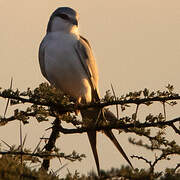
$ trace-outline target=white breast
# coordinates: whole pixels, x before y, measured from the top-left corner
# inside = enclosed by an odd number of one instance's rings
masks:
[[[75,51],[74,47],[77,42],[77,37],[71,34],[68,34],[60,32],[52,32],[54,33],[50,33],[45,37],[44,41],[45,45],[45,70],[49,80],[51,84],[55,84],[54,85],[65,93],[72,96],[77,99],[78,102],[82,101],[80,100],[84,100],[87,102],[91,102],[91,87],[88,80],[87,75],[84,70],[81,64],[78,56]]]

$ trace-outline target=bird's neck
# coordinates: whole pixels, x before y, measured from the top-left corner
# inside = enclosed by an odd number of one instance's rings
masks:
[[[66,28],[57,28],[57,27],[52,30],[51,32],[61,32],[66,34],[70,34],[77,37],[79,40],[79,32],[78,27],[74,26],[73,25],[70,29],[70,27]]]
[[[48,26],[51,27],[47,29],[47,31],[52,32],[60,32],[72,34],[78,37],[79,37],[79,31],[77,26],[63,23],[58,19],[54,19],[54,21]]]

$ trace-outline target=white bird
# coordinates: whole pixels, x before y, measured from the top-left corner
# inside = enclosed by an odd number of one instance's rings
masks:
[[[95,60],[89,42],[83,37],[79,35],[78,24],[78,13],[74,10],[68,7],[60,7],[54,11],[50,18],[47,28],[47,33],[40,45],[39,52],[39,60],[41,71],[44,77],[53,85],[58,89],[67,94],[75,98],[77,103],[82,104],[99,101],[100,99],[98,87],[98,72]],[[100,118],[104,117],[108,120],[115,119],[115,116],[111,112],[104,108],[100,110],[99,108],[90,108],[92,109],[81,110],[82,119],[84,124],[95,125],[98,118],[100,112],[104,112],[103,115],[101,114]],[[89,131],[87,133],[95,160],[98,173],[100,176],[100,169],[99,162],[96,145],[96,131]],[[111,130],[104,130],[103,132],[107,135],[132,168],[132,165],[125,153],[113,134]]]

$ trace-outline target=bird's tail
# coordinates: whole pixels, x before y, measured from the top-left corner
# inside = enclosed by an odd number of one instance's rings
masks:
[[[104,130],[104,132],[108,138],[112,141],[118,150],[126,160],[133,169],[133,167],[131,163],[126,154],[119,143],[118,142],[111,130]]]
[[[96,140],[96,131],[91,131],[87,132],[87,133],[91,147],[94,157],[95,160],[98,173],[99,177],[100,175],[100,171],[99,160],[97,151]]]
[[[126,154],[121,146],[114,135],[112,131],[113,130],[104,130],[104,132],[106,135],[113,143],[118,150],[126,160],[132,168],[133,168],[132,164]],[[104,114],[106,119],[108,120],[106,121],[116,121],[117,119],[115,115],[110,111],[107,109],[106,108]]]
[[[94,109],[85,110],[81,110],[81,114],[86,127],[87,126],[93,127],[95,126],[95,122],[97,122],[97,118],[99,117],[99,112],[103,111],[102,110],[92,108]],[[90,143],[91,147],[94,157],[95,160],[98,173],[99,177],[100,175],[100,168],[98,155],[96,145],[96,131],[91,131],[87,132],[87,133]],[[106,135],[113,143],[118,150],[127,161],[132,168],[134,167],[132,165],[126,154],[118,142],[111,130],[103,130],[103,131]],[[112,121],[117,120],[117,119],[113,113],[107,109],[103,109],[104,113],[100,116],[100,121],[104,119],[104,118],[108,121]],[[91,123],[94,122],[93,124]]]

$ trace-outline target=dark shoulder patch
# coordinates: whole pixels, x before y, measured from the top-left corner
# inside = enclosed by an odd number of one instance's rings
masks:
[[[81,51],[81,55],[82,54],[84,59],[87,59],[88,57],[88,53],[84,45],[84,42],[82,42],[82,38],[79,42],[78,40],[78,47]]]
[[[91,48],[89,41],[87,39],[80,35],[80,38],[85,41],[90,48]]]

